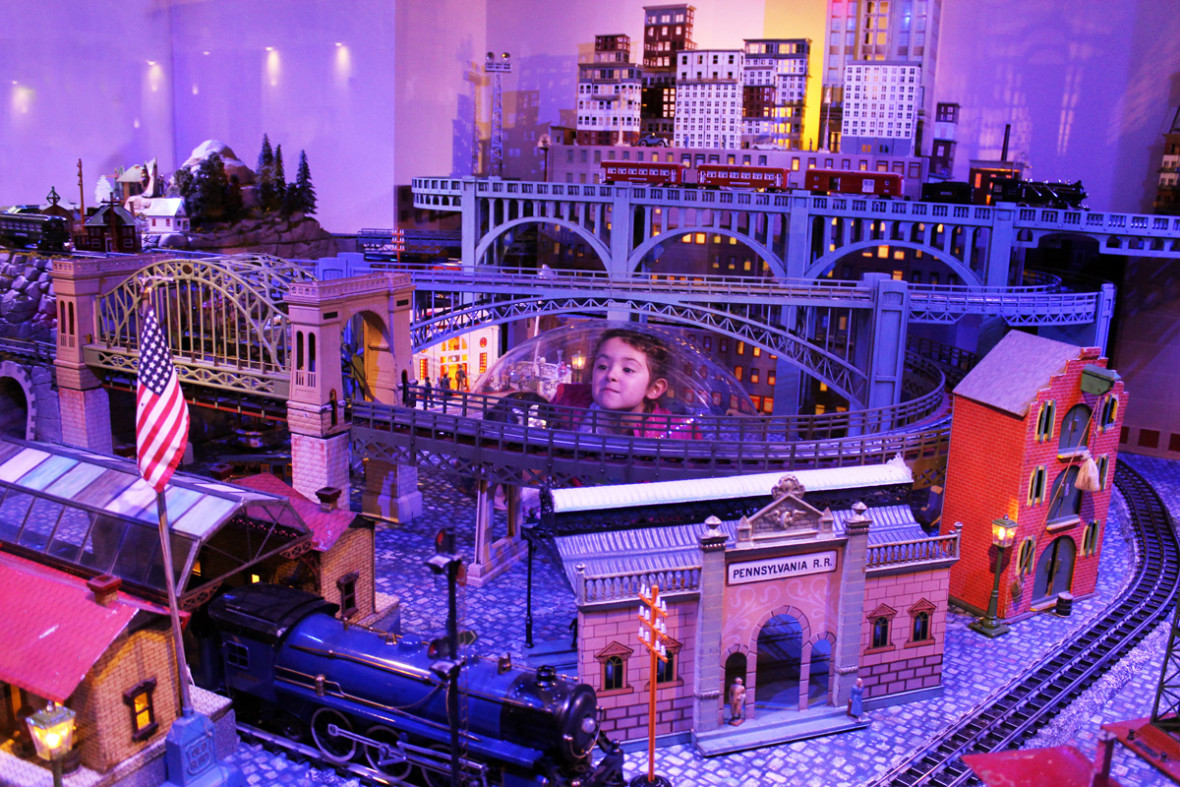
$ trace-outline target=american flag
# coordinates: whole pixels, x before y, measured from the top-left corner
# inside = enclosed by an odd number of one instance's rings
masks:
[[[157,492],[162,492],[184,454],[188,439],[189,423],[188,408],[181,391],[169,348],[163,337],[154,309],[148,301],[140,313],[141,327],[136,423],[138,465],[142,476]]]

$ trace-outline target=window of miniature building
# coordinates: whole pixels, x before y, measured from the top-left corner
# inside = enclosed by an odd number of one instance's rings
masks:
[[[1107,486],[1107,474],[1109,463],[1109,456],[1103,455],[1097,458],[1096,463],[1098,471],[1099,485],[1100,490],[1105,490]]]
[[[129,707],[131,715],[132,740],[138,742],[149,738],[157,731],[158,727],[154,717],[153,693],[156,686],[156,681],[153,677],[137,684],[123,693],[124,703]]]
[[[1083,554],[1088,556],[1094,554],[1097,550],[1097,545],[1098,525],[1097,521],[1091,521],[1086,526],[1083,536]]]
[[[1076,466],[1071,466],[1057,476],[1051,495],[1051,499],[1048,524],[1064,524],[1077,520],[1080,509],[1081,497],[1081,490],[1077,489],[1075,484],[1080,468]]]
[[[1099,426],[1104,430],[1115,423],[1118,413],[1119,399],[1115,396],[1111,395],[1104,398],[1101,406]]]
[[[930,617],[929,613],[923,611],[912,616],[911,637],[911,642],[923,642],[930,639]]]
[[[1031,572],[1033,558],[1035,551],[1035,540],[1030,537],[1025,539],[1021,546],[1018,558],[1018,570],[1020,574],[1027,574]]]
[[[1055,412],[1055,403],[1052,399],[1042,403],[1038,416],[1036,436],[1038,441],[1046,440],[1052,438]]]
[[[1058,449],[1059,455],[1068,455],[1085,448],[1088,438],[1090,422],[1092,411],[1087,405],[1079,403],[1068,410],[1062,421]]]
[[[676,684],[681,683],[678,674],[678,654],[682,646],[680,642],[669,638],[666,650],[667,662],[657,659],[657,684]]]
[[[1042,502],[1044,498],[1046,481],[1046,471],[1044,466],[1038,466],[1033,471],[1029,482],[1028,504],[1030,505]]]
[[[1158,447],[1159,439],[1160,434],[1158,430],[1141,429],[1139,435],[1138,442],[1138,446],[1150,448],[1154,449]]]
[[[601,666],[601,692],[621,692],[629,690],[626,676],[628,660],[634,651],[618,642],[612,642],[595,656]]]
[[[890,627],[890,619],[884,616],[880,616],[873,620],[872,640],[871,648],[880,648],[887,647],[890,643],[889,631]]]
[[[340,613],[342,618],[350,617],[358,611],[356,586],[359,574],[356,572],[351,572],[337,579],[336,584],[340,594]]]

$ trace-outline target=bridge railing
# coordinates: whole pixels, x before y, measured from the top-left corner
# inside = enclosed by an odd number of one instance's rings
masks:
[[[741,442],[779,442],[800,439],[836,439],[856,434],[872,434],[915,426],[946,411],[945,377],[939,367],[914,355],[907,359],[907,378],[912,386],[923,388],[921,395],[897,405],[861,410],[814,415],[736,416],[688,412],[639,416],[553,404],[539,398],[523,398],[500,394],[484,394],[408,385],[402,391],[403,405],[447,415],[587,432],[631,430],[637,427],[647,434],[664,434],[701,440],[725,439]]]

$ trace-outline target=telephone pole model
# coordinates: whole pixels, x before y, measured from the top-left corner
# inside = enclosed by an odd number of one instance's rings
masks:
[[[666,601],[660,598],[658,585],[654,585],[649,589],[645,587],[640,590],[639,623],[639,639],[650,655],[648,743],[648,771],[646,775],[640,774],[631,780],[630,787],[672,787],[671,781],[655,774],[655,743],[656,703],[658,670],[657,661],[668,662],[667,647],[669,640],[666,623],[667,613]]]

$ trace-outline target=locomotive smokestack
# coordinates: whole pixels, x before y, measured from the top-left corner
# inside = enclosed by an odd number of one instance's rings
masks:
[[[1001,155],[1001,162],[1006,162],[1008,153],[1011,127],[1011,124],[1007,124],[1006,123]]]

